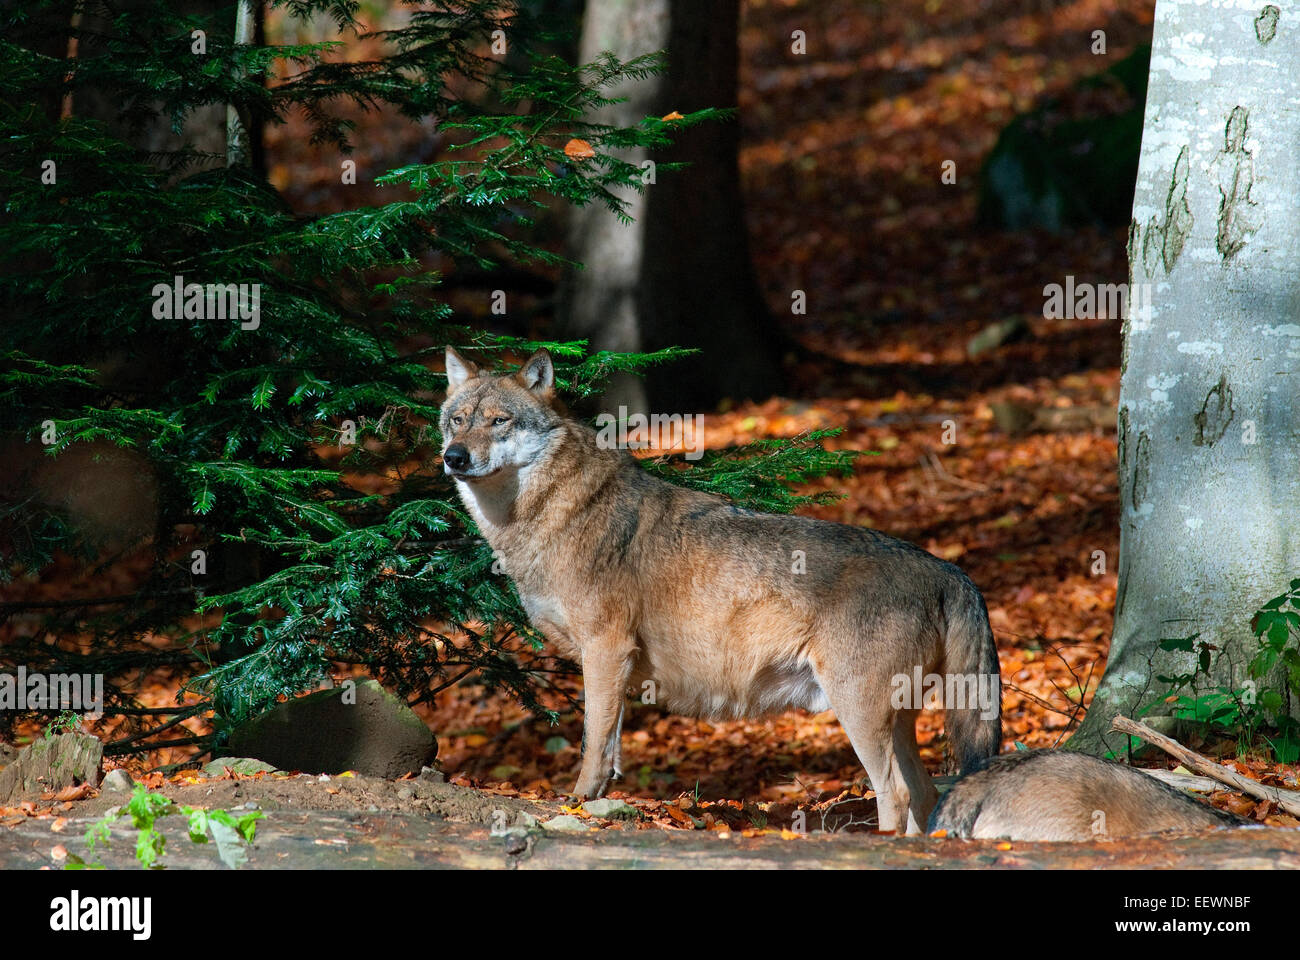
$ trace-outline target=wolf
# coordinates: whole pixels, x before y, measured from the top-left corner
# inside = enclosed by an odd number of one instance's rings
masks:
[[[982,761],[953,785],[933,811],[927,830],[958,838],[1077,842],[1138,836],[1168,831],[1191,832],[1208,828],[1247,824],[1246,820],[1201,803],[1165,783],[1125,765],[1074,752],[1043,749],[1011,753]]]
[[[581,662],[585,694],[584,749],[575,793],[598,798],[621,773],[620,732],[629,687],[678,713],[713,719],[749,718],[793,708],[834,710],[877,795],[880,830],[921,832],[938,797],[918,753],[914,728],[922,697],[893,697],[901,678],[939,673],[984,680],[992,702],[947,704],[945,721],[953,755],[962,770],[997,752],[1000,744],[1000,673],[984,599],[962,570],[910,544],[867,529],[802,517],[763,514],[654,478],[628,453],[598,442],[596,431],[570,417],[556,394],[552,357],[541,349],[510,374],[494,375],[447,348],[448,393],[440,412],[444,470],[516,588],[532,624],[563,653]]]

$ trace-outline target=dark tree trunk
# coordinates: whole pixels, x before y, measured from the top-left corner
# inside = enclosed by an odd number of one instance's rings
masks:
[[[624,404],[634,411],[708,407],[725,397],[763,399],[780,385],[778,332],[760,294],[750,259],[738,171],[739,125],[731,121],[703,126],[680,134],[672,148],[653,157],[657,163],[688,161],[689,169],[658,175],[643,195],[631,199],[632,226],[621,225],[604,208],[589,207],[575,212],[569,237],[572,256],[587,266],[568,283],[560,327],[563,335],[588,338],[596,349],[635,351],[681,346],[698,348],[700,354],[650,372],[643,385],[631,378],[615,383],[604,401],[608,410]],[[613,93],[629,99],[606,109],[599,119],[632,124],[643,117],[713,107],[735,107],[737,97],[739,0],[589,0],[580,49],[584,61],[607,49],[624,58],[667,48],[669,71],[656,79],[629,84]]]

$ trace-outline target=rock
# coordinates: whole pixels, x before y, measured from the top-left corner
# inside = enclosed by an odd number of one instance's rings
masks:
[[[432,767],[426,766],[421,769],[418,779],[427,782],[436,783],[446,783],[446,777],[443,772]]]
[[[135,783],[131,776],[124,769],[114,769],[105,775],[100,787],[102,792],[130,792],[134,790]]]
[[[410,801],[415,796],[412,790],[404,787],[397,791],[397,798],[401,801]]]
[[[520,811],[515,818],[515,826],[523,828],[527,830],[538,827],[539,823],[538,818],[531,814],[525,811]]]
[[[276,767],[261,760],[249,757],[221,757],[213,760],[203,766],[200,771],[204,777],[217,778],[223,776],[227,767],[234,773],[242,775],[250,775],[262,772],[270,773],[276,771]]]
[[[1010,342],[1026,339],[1030,333],[1026,318],[1021,315],[1014,315],[988,325],[968,341],[967,348],[968,357],[973,358]]]
[[[549,831],[574,833],[579,832],[586,832],[590,829],[587,822],[575,816],[569,815],[560,815],[541,822],[540,826]]]
[[[582,809],[594,817],[606,819],[637,819],[638,811],[633,807],[621,800],[605,798],[585,802]]]
[[[1018,435],[1037,431],[1068,432],[1113,428],[1115,424],[1115,409],[1108,406],[1034,407],[1012,401],[996,401],[989,404],[999,429],[1011,435]]]
[[[19,752],[0,772],[0,805],[10,805],[21,798],[36,797],[45,792],[57,791],[84,783],[96,788],[100,782],[103,745],[97,738],[82,733],[68,733],[38,740]]]
[[[418,773],[436,757],[437,741],[422,720],[400,700],[370,678],[280,703],[266,713],[243,724],[233,732],[229,743],[238,754],[263,760],[281,769],[334,774],[351,771],[370,776],[392,778]]]
[[[1034,429],[1036,418],[1036,412],[1035,408],[1023,404],[1010,401],[996,401],[990,404],[996,423],[1000,430],[1011,435],[1020,435],[1030,432]]]

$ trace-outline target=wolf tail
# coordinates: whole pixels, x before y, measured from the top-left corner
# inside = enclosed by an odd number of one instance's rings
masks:
[[[999,753],[1001,739],[1001,683],[998,657],[984,599],[976,587],[964,576],[943,595],[947,617],[944,673],[957,681],[946,685],[947,690],[959,685],[958,703],[945,703],[945,725],[949,742],[949,766],[965,774],[980,762]]]

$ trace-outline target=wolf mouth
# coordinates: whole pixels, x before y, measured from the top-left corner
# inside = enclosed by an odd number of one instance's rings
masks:
[[[494,475],[501,471],[499,467],[484,473],[474,473],[462,471],[457,471],[449,468],[445,469],[449,476],[456,480],[473,481],[485,479]]]

